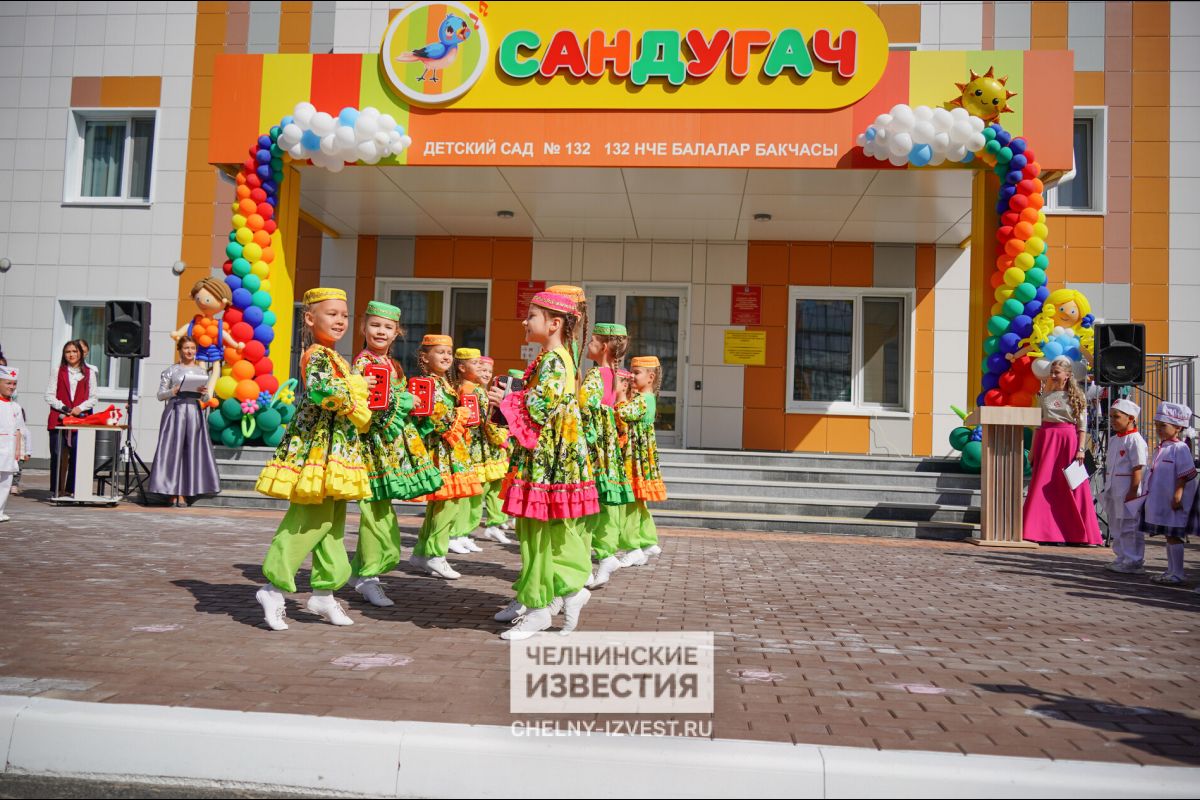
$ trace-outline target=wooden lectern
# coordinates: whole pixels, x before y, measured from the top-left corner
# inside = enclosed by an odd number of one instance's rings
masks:
[[[1040,408],[986,407],[977,408],[965,421],[966,425],[982,425],[981,490],[981,538],[969,540],[974,544],[983,546],[1029,548],[1038,548],[1037,544],[1023,539],[1024,427],[1038,427],[1041,423],[1041,412]]]

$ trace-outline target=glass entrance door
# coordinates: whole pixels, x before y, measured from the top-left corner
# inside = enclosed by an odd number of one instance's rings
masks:
[[[656,355],[662,364],[662,385],[659,393],[656,430],[659,446],[680,448],[683,444],[684,414],[683,402],[687,347],[687,290],[680,288],[661,288],[651,285],[635,286],[586,286],[585,291],[589,298],[591,322],[612,322],[624,324],[629,332],[629,347],[625,361],[626,368],[633,356]],[[585,370],[593,365],[585,360]]]
[[[472,347],[487,352],[488,290],[487,285],[448,286],[444,284],[421,284],[416,282],[390,286],[389,301],[401,309],[401,324],[406,330],[406,337],[399,339],[393,347],[393,356],[401,363],[407,375],[420,375],[420,369],[416,359],[422,338],[428,333],[451,335],[456,347]]]

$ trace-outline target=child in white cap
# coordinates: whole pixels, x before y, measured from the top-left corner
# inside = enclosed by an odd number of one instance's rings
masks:
[[[1113,572],[1135,574],[1143,572],[1145,542],[1144,535],[1138,528],[1138,519],[1126,511],[1125,504],[1134,500],[1140,495],[1144,468],[1148,462],[1148,444],[1137,429],[1140,407],[1129,399],[1123,398],[1112,403],[1109,414],[1113,435],[1108,442],[1107,463],[1108,479],[1105,496],[1111,545],[1116,559],[1105,568]]]
[[[1195,465],[1190,448],[1182,439],[1182,434],[1189,428],[1192,416],[1190,408],[1182,404],[1161,402],[1155,415],[1156,429],[1160,442],[1151,462],[1145,484],[1145,499],[1140,516],[1140,531],[1150,535],[1165,535],[1167,543],[1168,569],[1163,573],[1150,579],[1157,583],[1177,586],[1184,582],[1184,542],[1191,531],[1189,522],[1196,502],[1197,486]]]
[[[4,512],[11,490],[14,476],[18,469],[18,463],[30,457],[30,435],[25,423],[21,407],[13,398],[17,386],[18,369],[6,366],[0,366],[0,523],[10,519]]]

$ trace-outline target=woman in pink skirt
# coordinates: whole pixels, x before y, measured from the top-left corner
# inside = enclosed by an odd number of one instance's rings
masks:
[[[1054,360],[1039,398],[1042,411],[1042,425],[1035,434],[1031,455],[1032,475],[1024,507],[1024,539],[1033,542],[1100,546],[1102,540],[1089,483],[1085,482],[1072,491],[1063,471],[1073,461],[1083,463],[1087,423],[1086,398],[1073,377],[1071,360],[1064,356]]]

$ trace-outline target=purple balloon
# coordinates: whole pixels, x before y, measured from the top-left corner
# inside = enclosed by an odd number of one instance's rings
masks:
[[[1008,368],[1009,364],[1002,353],[992,353],[987,360],[987,365],[990,372],[998,374],[1003,373]]]
[[[226,283],[232,291],[235,291],[242,288],[242,282],[241,278],[235,275],[229,275],[224,278]]]
[[[241,311],[252,305],[252,293],[243,288],[239,288],[233,292],[233,305]]]
[[[989,372],[982,377],[982,387],[985,393],[990,390],[998,387],[999,376],[995,373]]]
[[[1023,314],[1014,318],[1010,324],[1009,331],[1017,335],[1022,338],[1027,338],[1032,332],[1033,322],[1030,316]]]
[[[254,338],[264,344],[270,344],[274,337],[274,331],[269,325],[262,324],[254,329]]]

